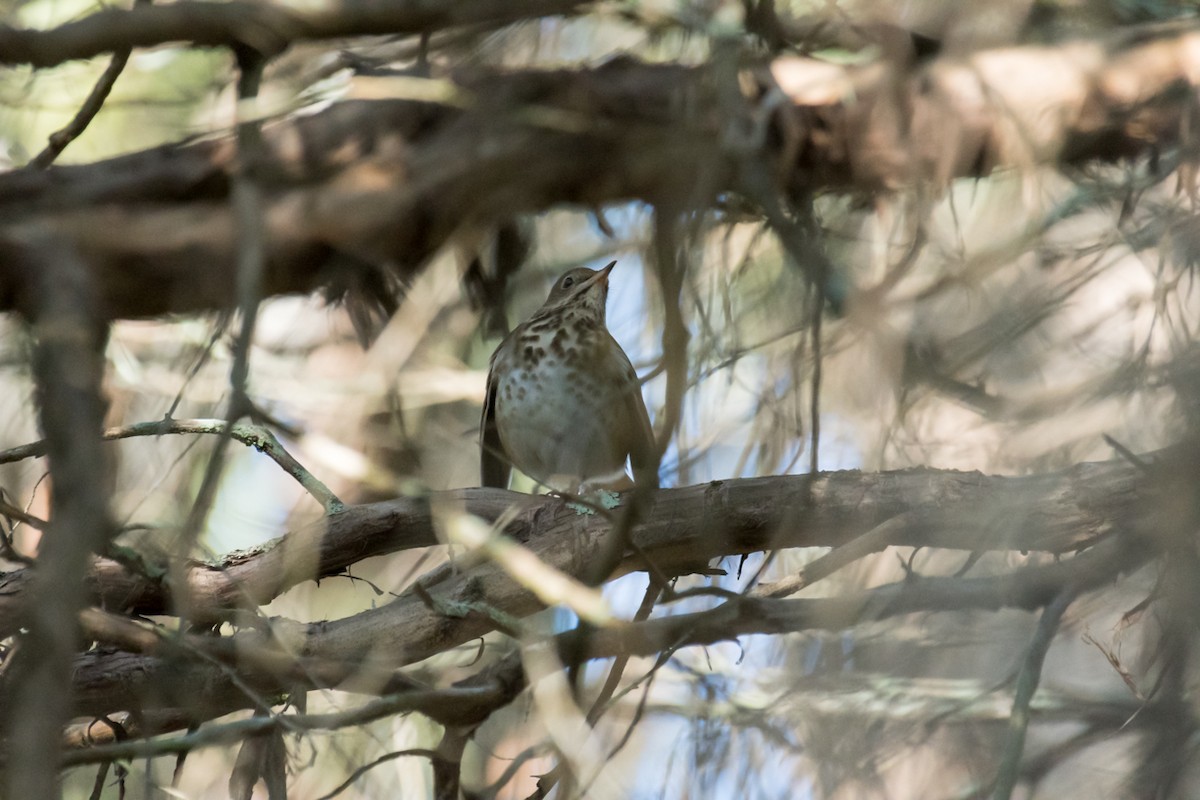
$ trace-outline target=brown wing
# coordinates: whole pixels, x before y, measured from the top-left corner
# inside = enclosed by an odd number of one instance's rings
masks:
[[[481,418],[480,431],[481,453],[481,485],[485,487],[508,488],[511,471],[511,464],[504,451],[501,442],[495,416],[497,385],[494,367],[489,367],[486,393]]]
[[[620,379],[625,388],[622,398],[623,412],[620,416],[624,421],[625,446],[628,451],[636,483],[640,486],[646,485],[658,489],[658,473],[659,459],[655,437],[644,401],[636,372],[618,343],[613,339],[611,345],[619,356],[617,360],[621,365]]]

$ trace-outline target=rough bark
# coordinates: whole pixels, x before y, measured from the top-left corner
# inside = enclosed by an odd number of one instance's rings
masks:
[[[396,663],[378,659],[378,652],[340,652],[341,640],[331,641],[321,629],[310,635],[310,649],[330,650],[319,657],[310,652],[294,655],[293,644],[274,635],[242,637],[242,642],[216,646],[197,636],[167,655],[92,652],[77,661],[75,693],[78,713],[95,717],[133,708],[135,712],[186,709],[188,720],[207,720],[233,708],[278,704],[285,689],[334,687],[399,699],[403,710],[418,710],[445,725],[474,725],[511,700],[524,686],[525,677],[515,653],[457,683],[454,690],[430,690],[392,671]],[[1023,569],[1011,574],[972,579],[932,578],[902,582],[834,598],[786,600],[735,596],[711,609],[596,630],[575,629],[554,638],[561,657],[568,662],[618,656],[646,656],[687,646],[736,640],[739,636],[758,633],[778,634],[812,630],[836,630],[909,613],[952,610],[1016,608],[1032,610],[1043,606],[1064,591],[1081,592],[1096,589],[1138,568],[1156,554],[1130,531],[1063,562]],[[179,658],[188,649],[206,654],[207,659]]]
[[[787,547],[836,547],[902,514],[889,543],[900,546],[935,546],[975,551],[1008,549],[1066,553],[1084,548],[1108,532],[1122,527],[1137,510],[1139,472],[1125,460],[1083,464],[1062,472],[1020,477],[990,476],[946,470],[914,469],[877,473],[850,471],[721,481],[659,492],[644,522],[633,530],[634,541],[664,575],[705,569],[714,558]],[[434,509],[463,511],[493,522],[516,504],[524,511],[506,527],[506,534],[530,546],[545,562],[576,575],[602,544],[608,523],[596,515],[580,515],[553,498],[528,496],[496,489],[463,489],[352,507],[292,533],[263,549],[231,555],[218,565],[195,563],[187,575],[196,619],[209,622],[230,618],[236,610],[266,603],[297,583],[341,574],[349,566],[368,557],[438,544]],[[170,594],[161,580],[142,575],[111,559],[96,558],[87,580],[93,604],[111,611],[149,615],[170,613]],[[11,634],[18,623],[33,570],[23,569],[0,575],[0,636]],[[621,572],[645,568],[636,557],[628,558]]]
[[[823,601],[777,601],[760,597],[730,600],[712,611],[602,631],[583,644],[564,642],[564,652],[585,658],[654,652],[673,643],[707,643],[747,633],[842,627],[869,619],[926,609],[1013,606],[1035,609],[1069,585],[1080,591],[1095,588],[1140,565],[1157,551],[1154,536],[1191,531],[1196,509],[1166,500],[1178,496],[1176,483],[1195,466],[1183,450],[1160,453],[1150,470],[1119,461],[1080,465],[1060,473],[1010,478],[927,470],[874,474],[828,473],[810,481],[802,477],[732,481],[663,492],[647,522],[635,530],[634,539],[665,575],[706,566],[710,558],[772,547],[843,543],[886,519],[910,512],[890,543],[984,549],[1087,550],[1080,556],[1011,576],[974,579],[927,579]],[[342,619],[308,625],[278,618],[229,637],[112,637],[138,652],[99,649],[78,657],[75,673],[76,712],[95,716],[121,710],[172,710],[194,718],[207,710],[269,703],[298,686],[333,686],[380,695],[412,687],[395,669],[462,644],[541,608],[535,593],[488,562],[456,571],[446,570],[422,592],[409,592],[387,605]],[[547,563],[579,576],[602,544],[607,526],[594,515],[581,515],[556,499],[535,498],[509,530]],[[500,513],[510,495],[497,491],[468,490],[452,494],[455,505],[482,494],[475,511]],[[348,553],[379,552],[379,545],[343,544]],[[427,540],[418,514],[411,542]],[[438,513],[451,513],[449,496],[437,503]],[[278,568],[279,561],[263,560],[257,569]],[[639,568],[632,557],[623,569]]]

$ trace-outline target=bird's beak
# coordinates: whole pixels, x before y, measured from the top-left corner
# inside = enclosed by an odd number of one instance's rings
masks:
[[[609,274],[618,262],[616,261],[612,261],[604,268],[598,271],[595,280],[598,283],[607,284]]]

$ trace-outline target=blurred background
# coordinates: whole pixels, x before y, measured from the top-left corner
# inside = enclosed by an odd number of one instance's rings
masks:
[[[828,195],[814,198],[825,252],[856,289],[843,316],[826,314],[816,337],[812,289],[763,222],[729,206],[693,216],[681,245],[687,267],[682,308],[690,334],[685,410],[660,472],[666,487],[744,476],[925,466],[1020,476],[1115,457],[1107,436],[1137,454],[1167,446],[1193,430],[1197,314],[1195,196],[1172,164],[1138,162],[1068,171],[1031,166],[955,183],[936,195],[917,189],[881,196]],[[993,775],[1011,703],[1011,681],[1034,629],[1035,615],[1002,610],[904,617],[843,632],[744,637],[740,642],[674,652],[661,670],[635,660],[626,671],[628,691],[595,730],[606,749],[618,747],[587,796],[643,798],[956,798],[977,796]],[[448,247],[414,279],[398,312],[367,349],[360,345],[344,309],[310,296],[264,301],[251,354],[250,397],[294,432],[283,444],[347,503],[478,484],[477,429],[488,359],[500,338],[486,337],[461,281],[468,254]],[[1153,683],[1153,620],[1126,617],[1154,584],[1147,569],[1100,596],[1086,596],[1071,608],[1047,661],[1026,753],[1029,798],[1130,797],[1142,733],[1133,686]],[[652,268],[653,209],[632,204],[592,211],[560,209],[520,220],[534,247],[504,299],[510,326],[532,314],[562,270],[615,260],[607,322],[639,371],[652,420],[661,420],[666,382],[659,367],[663,310]],[[430,43],[431,69],[585,65],[628,54],[649,61],[703,62],[717,33],[746,24],[743,3],[659,1],[603,4],[579,19],[542,21]],[[822,2],[777,1],[780,16],[894,26],[936,43],[939,54],[1100,35],[1118,26],[1191,15],[1191,6],[1138,0]],[[233,63],[223,52],[170,47],[135,52],[103,111],[58,163],[89,162],[171,141],[229,134],[233,120]],[[153,420],[224,417],[236,323],[213,316],[117,323],[108,346],[109,426]],[[167,558],[203,475],[214,437],[162,436],[115,442],[114,505],[124,544]],[[211,557],[262,544],[320,516],[322,509],[266,456],[238,445],[231,450],[198,556]],[[43,70],[0,71],[0,164],[19,169],[69,120],[106,63],[100,59]],[[418,49],[410,37],[295,47],[269,69],[263,101],[291,113],[309,113],[360,92],[352,62],[413,67]],[[294,797],[322,797],[362,765],[390,751],[437,744],[437,725],[411,716],[339,732],[286,739]],[[526,798],[558,759],[546,724],[524,699],[490,719],[468,748],[467,783],[500,798]],[[296,587],[263,611],[303,620],[335,619],[386,601],[447,556],[438,549],[366,560],[345,577]],[[130,763],[124,797],[224,797],[234,750],[217,748],[193,753],[175,781],[171,759]],[[26,330],[9,318],[0,341],[0,447],[38,439]],[[967,557],[958,552],[893,548],[844,569],[800,596],[825,596],[904,579],[906,573],[953,574]],[[341,796],[425,798],[433,789],[425,760],[399,758],[374,767]],[[44,28],[95,12],[101,4],[77,0],[0,2],[4,24]],[[0,488],[10,502],[46,516],[45,464],[26,461],[0,467]],[[725,576],[682,578],[679,584],[742,588],[764,562],[761,555],[718,564]],[[463,675],[479,647],[475,642],[412,669],[433,683]],[[841,64],[878,58],[880,48],[799,41],[792,49]],[[605,588],[618,612],[631,617],[646,587],[645,575],[631,575]],[[1001,551],[982,555],[969,574],[987,575],[1050,556]],[[818,550],[781,552],[762,572],[762,581],[795,573]],[[67,774],[68,797],[88,797],[94,773],[81,769]],[[312,692],[309,711],[349,707],[351,695]],[[12,539],[18,552],[36,552],[37,532],[17,524]],[[572,624],[568,612],[549,611],[542,624],[560,630]],[[606,663],[585,670],[586,691],[597,691]],[[487,638],[489,660],[513,647],[497,634]],[[715,604],[699,598],[654,613],[678,613]]]

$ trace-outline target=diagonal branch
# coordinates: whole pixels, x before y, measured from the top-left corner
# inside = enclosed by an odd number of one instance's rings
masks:
[[[992,796],[994,800],[1009,800],[1017,783],[1030,716],[1030,706],[1040,680],[1045,657],[1056,634],[1064,614],[1077,595],[1076,587],[1066,587],[1044,610],[1018,676],[1009,722],[1009,732]]]
[[[48,168],[69,144],[81,135],[102,107],[127,63],[132,51],[131,47],[124,47],[113,52],[110,62],[94,86],[76,114],[66,126],[50,135],[47,145],[29,162],[32,166],[42,169]]]

